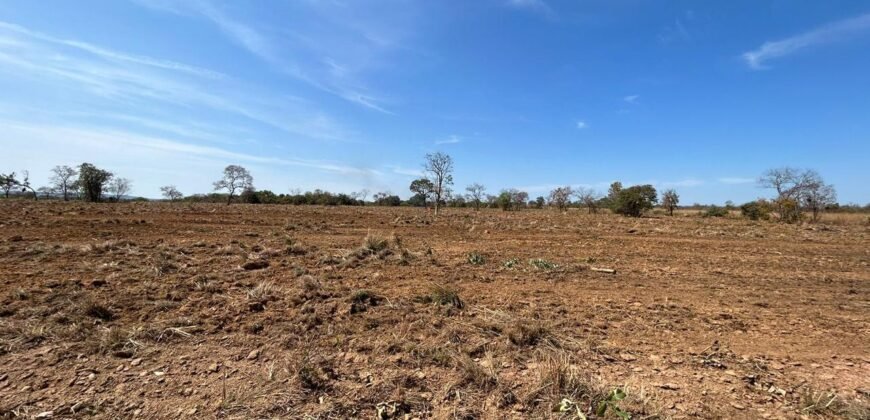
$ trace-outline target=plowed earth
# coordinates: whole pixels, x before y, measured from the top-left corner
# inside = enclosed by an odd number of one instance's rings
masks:
[[[866,417],[870,386],[870,226],[787,225],[731,219],[688,217],[627,218],[550,210],[513,211],[448,209],[435,220],[423,209],[134,203],[98,205],[1,201],[0,244],[0,417],[201,418],[577,418],[579,412],[591,419],[613,388],[625,389],[626,398],[606,406],[605,417],[616,418],[617,408],[640,418],[733,418]]]

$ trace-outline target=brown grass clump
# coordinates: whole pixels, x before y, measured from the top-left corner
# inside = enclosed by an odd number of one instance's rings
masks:
[[[550,334],[549,330],[538,322],[517,321],[508,332],[508,338],[511,343],[518,346],[533,346],[546,339]]]
[[[87,316],[98,319],[104,321],[110,321],[115,318],[114,313],[106,306],[100,303],[92,301],[86,301],[82,306],[82,313]]]
[[[487,357],[479,363],[467,355],[462,354],[455,357],[455,363],[456,369],[461,373],[461,384],[472,385],[482,390],[489,390],[498,384],[498,376],[495,370],[494,361],[491,354],[487,354]]]
[[[375,254],[387,249],[388,249],[389,245],[389,241],[387,238],[380,235],[369,232],[364,239],[362,248],[370,253]]]
[[[450,286],[442,285],[431,285],[429,295],[423,298],[424,301],[442,305],[448,305],[457,309],[461,309],[465,306],[459,296],[458,290]]]

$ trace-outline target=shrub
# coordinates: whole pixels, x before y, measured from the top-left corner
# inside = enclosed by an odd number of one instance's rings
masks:
[[[726,217],[729,213],[727,209],[725,208],[713,205],[708,208],[703,214],[704,217]]]
[[[766,202],[762,201],[753,201],[744,204],[740,206],[742,216],[747,218],[751,220],[767,220],[769,216],[770,209]]]
[[[470,264],[475,265],[480,265],[485,264],[486,260],[484,256],[477,252],[472,252],[467,255],[467,260]]]
[[[529,262],[530,265],[538,269],[546,270],[550,270],[554,269],[558,267],[555,263],[539,258],[535,259],[531,259]]]
[[[638,186],[634,186],[621,190],[617,193],[612,203],[612,209],[615,213],[633,217],[638,217],[642,216],[644,212],[653,208],[654,204],[658,201],[655,188],[651,185],[642,185]]]

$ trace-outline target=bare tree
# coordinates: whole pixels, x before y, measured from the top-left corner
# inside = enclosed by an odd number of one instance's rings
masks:
[[[567,207],[570,202],[570,198],[574,193],[573,189],[569,186],[565,186],[556,188],[550,192],[549,197],[549,204],[552,206],[556,206],[560,211],[564,211]]]
[[[466,187],[467,195],[467,200],[474,202],[475,210],[479,210],[481,202],[484,198],[486,189],[486,187],[478,183],[474,183]]]
[[[16,178],[15,171],[8,174],[4,174],[0,173],[0,187],[4,192],[6,198],[8,198],[11,190],[19,185],[19,182]]]
[[[62,194],[64,201],[68,201],[70,192],[76,189],[76,181],[75,179],[79,173],[73,168],[65,165],[62,166],[57,166],[51,170],[52,174],[50,180],[54,189]]]
[[[36,190],[32,185],[29,179],[29,171],[24,170],[22,171],[23,179],[19,183],[20,187],[22,188],[22,192],[29,190],[33,193],[34,200],[38,200],[38,194]]]
[[[129,193],[132,187],[132,183],[129,179],[118,177],[113,177],[109,182],[107,186],[107,191],[115,201],[120,201],[123,197]]]
[[[599,205],[600,199],[600,194],[594,190],[590,188],[584,188],[580,187],[575,191],[575,195],[582,205],[586,207],[589,214],[596,213],[598,212]]]
[[[662,207],[666,209],[671,217],[674,211],[677,207],[679,202],[679,197],[676,191],[672,189],[667,189],[662,194],[662,199],[661,203]]]
[[[836,203],[836,191],[833,185],[825,184],[821,176],[814,171],[810,170],[804,172],[801,178],[802,190],[800,194],[800,205],[811,213],[813,222],[818,221],[825,210],[828,206]]]
[[[832,185],[825,184],[821,176],[814,170],[801,170],[789,167],[767,170],[758,180],[759,186],[776,190],[777,197],[774,201],[780,220],[787,222],[800,221],[803,209],[813,212],[813,221],[817,221],[825,207],[836,200],[836,193]]]
[[[361,201],[364,206],[365,202],[365,201],[370,192],[370,190],[366,189],[361,189],[360,191],[351,193],[351,196],[353,199]]]
[[[253,179],[248,170],[243,167],[236,165],[229,165],[224,170],[222,179],[213,183],[215,191],[222,190],[228,191],[227,206],[231,203],[233,197],[237,191],[243,191],[247,189],[253,189]]]
[[[164,186],[160,188],[161,193],[163,197],[171,201],[176,201],[183,198],[183,194],[173,185],[167,185],[169,186]]]
[[[448,196],[450,191],[449,186],[454,184],[452,175],[453,169],[453,163],[452,159],[449,155],[439,152],[435,153],[426,155],[423,167],[428,180],[432,183],[433,189],[432,193],[435,202],[434,206],[435,210],[433,214],[438,215],[440,205],[443,199]]]

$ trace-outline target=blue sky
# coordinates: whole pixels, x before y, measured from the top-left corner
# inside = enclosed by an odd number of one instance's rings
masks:
[[[605,189],[612,180],[676,188],[685,203],[743,201],[770,194],[756,187],[753,180],[767,168],[785,165],[814,168],[838,188],[840,202],[870,202],[870,4],[864,1],[754,1],[698,2],[501,0],[457,1],[338,1],[96,0],[87,2],[5,0],[0,5],[0,171],[29,169],[35,182],[47,182],[51,166],[89,161],[133,180],[133,194],[157,198],[160,185],[176,184],[183,193],[208,192],[226,164],[248,166],[258,188],[282,192],[320,188],[339,192],[388,190],[405,197],[426,152],[442,151],[454,156],[457,191],[474,182],[484,183],[492,194],[507,186],[526,189],[533,197],[565,184]]]

